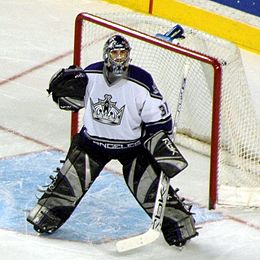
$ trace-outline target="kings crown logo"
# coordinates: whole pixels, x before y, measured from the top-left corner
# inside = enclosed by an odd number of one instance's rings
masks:
[[[94,103],[90,97],[90,99],[93,119],[102,123],[112,125],[120,125],[123,114],[125,107],[125,105],[119,109],[119,108],[116,107],[116,102],[111,101],[112,97],[111,95],[107,94],[105,96],[104,94],[104,99],[98,99],[98,102]]]

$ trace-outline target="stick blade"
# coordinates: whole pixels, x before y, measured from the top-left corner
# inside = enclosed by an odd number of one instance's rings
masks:
[[[125,239],[121,240],[116,243],[116,245],[118,252],[123,252],[138,248],[149,244],[156,240],[160,235],[160,231],[150,228],[148,231],[143,234]]]

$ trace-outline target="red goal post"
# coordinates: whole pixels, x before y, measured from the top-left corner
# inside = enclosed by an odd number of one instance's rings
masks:
[[[75,32],[74,63],[84,68],[89,64],[102,59],[104,42],[112,35],[119,33],[128,39],[132,48],[131,53],[132,64],[139,66],[150,72],[172,111],[173,116],[175,113],[185,65],[189,64],[183,103],[177,130],[176,143],[190,150],[208,157],[210,164],[207,168],[198,170],[198,162],[193,160],[194,154],[189,158],[190,164],[187,171],[202,173],[209,172],[209,208],[214,208],[216,204],[221,205],[255,207],[260,207],[260,124],[256,115],[243,67],[240,51],[234,44],[208,34],[183,26],[186,38],[177,40],[172,44],[153,37],[158,33],[165,33],[174,26],[173,22],[149,15],[127,12],[124,13],[104,13],[97,16],[86,13],[79,14],[76,19]],[[78,123],[82,124],[82,111],[78,115],[73,112],[71,132],[73,136],[78,130]]]

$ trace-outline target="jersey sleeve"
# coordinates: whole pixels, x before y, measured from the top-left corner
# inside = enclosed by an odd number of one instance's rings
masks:
[[[142,121],[145,127],[145,134],[149,136],[161,130],[163,130],[170,134],[172,133],[172,119],[171,115],[170,110],[167,103],[157,87],[150,73],[141,68],[136,66],[130,65],[129,70],[129,79],[137,83],[138,85],[143,87],[146,91],[143,97],[139,97],[141,100],[142,107],[141,111],[141,115]]]
[[[147,95],[141,114],[142,120],[144,123],[145,128],[146,132],[146,135],[151,135],[161,130],[163,130],[169,134],[172,134],[172,125],[173,125],[171,113],[167,103],[163,97],[159,98],[153,97],[149,91]]]

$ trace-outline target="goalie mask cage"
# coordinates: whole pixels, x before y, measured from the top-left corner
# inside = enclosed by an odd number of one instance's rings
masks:
[[[82,13],[77,16],[75,26],[74,57],[74,64],[84,68],[90,63],[102,60],[104,44],[109,37],[115,34],[121,34],[127,38],[131,47],[131,63],[147,70],[153,77],[158,87],[168,102],[174,117],[177,106],[178,98],[183,78],[183,71],[185,64],[189,63],[189,68],[181,112],[177,130],[176,143],[210,157],[209,178],[209,208],[215,208],[216,204],[251,206],[260,206],[260,186],[259,125],[252,104],[243,68],[239,50],[231,43],[184,26],[185,39],[177,41],[173,44],[161,40],[154,37],[155,33],[165,33],[175,25],[171,22],[154,16],[132,13],[114,13],[94,15],[86,13]],[[71,132],[72,136],[77,133],[82,124],[81,113],[72,113]]]

